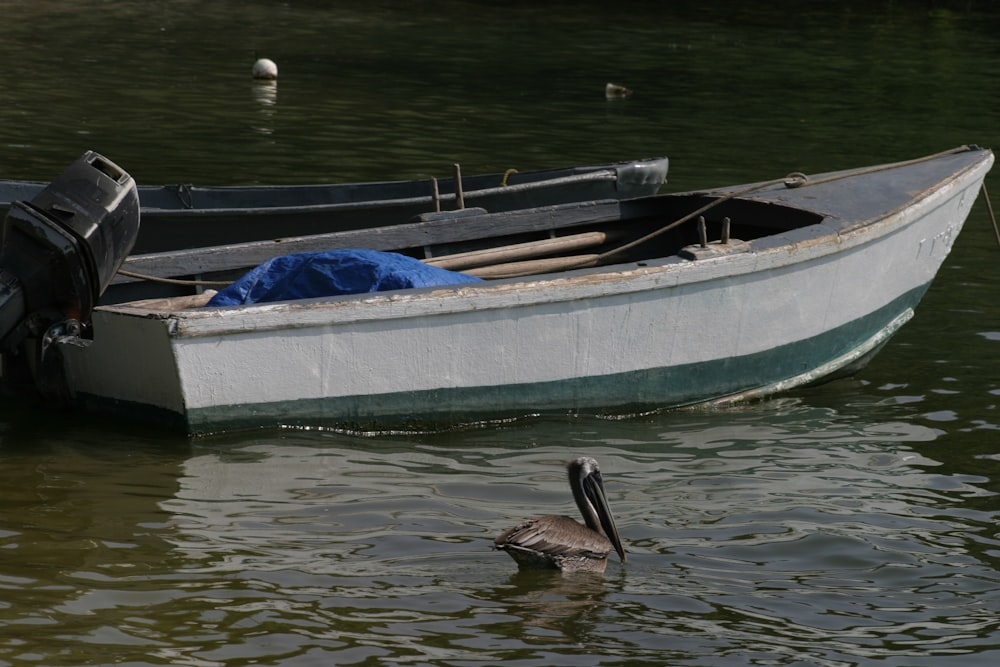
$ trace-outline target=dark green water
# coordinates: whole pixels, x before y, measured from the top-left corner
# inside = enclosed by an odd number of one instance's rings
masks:
[[[995,665],[1000,657],[1000,298],[1000,253],[981,201],[913,320],[854,378],[730,410],[670,413],[628,420],[527,420],[500,428],[373,438],[318,432],[266,432],[192,441],[69,415],[50,415],[11,402],[0,409],[0,665],[663,665]],[[286,183],[444,175],[456,161],[468,172],[538,168],[667,154],[673,159],[669,189],[687,189],[904,159],[962,144],[1000,145],[1000,10],[987,2],[696,3],[90,2],[0,2],[0,175],[47,180],[86,149],[100,150],[143,182]],[[516,575],[513,561],[488,549],[493,536],[526,514],[573,511],[560,466],[581,451],[599,458],[630,557],[625,567],[612,563],[604,580]],[[274,88],[250,81],[254,50],[277,61],[282,75]],[[631,100],[604,100],[607,80],[635,89]]]

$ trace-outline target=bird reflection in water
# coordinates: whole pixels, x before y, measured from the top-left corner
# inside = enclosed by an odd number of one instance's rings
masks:
[[[593,572],[577,572],[569,576],[553,576],[553,570],[519,569],[504,583],[487,591],[483,594],[504,610],[502,627],[497,627],[496,632],[530,643],[536,641],[575,644],[583,637],[592,636],[607,608],[606,598],[609,590],[615,590],[614,584],[608,582],[602,574]]]

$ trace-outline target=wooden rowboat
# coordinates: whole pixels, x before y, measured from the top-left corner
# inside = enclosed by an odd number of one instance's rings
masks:
[[[598,165],[522,172],[513,170],[503,173],[398,181],[281,186],[242,186],[208,187],[188,185],[138,186],[142,226],[133,250],[137,254],[206,246],[374,227],[408,221],[413,216],[442,208],[478,207],[493,212],[604,198],[631,198],[655,194],[665,182],[669,163],[665,157]],[[4,180],[0,182],[0,220],[13,201],[33,199],[48,184],[44,182]]]
[[[963,147],[937,155],[888,165],[625,201],[593,201],[501,213],[435,217],[414,223],[295,239],[131,257],[124,265],[132,272],[168,277],[229,278],[278,253],[333,248],[367,248],[397,252],[486,277],[483,282],[216,308],[205,307],[206,294],[99,305],[82,337],[66,336],[53,344],[64,395],[84,409],[139,418],[194,433],[253,427],[316,425],[356,429],[423,427],[538,414],[619,414],[761,396],[842,375],[861,367],[912,315],[960,231],[994,158],[990,150]],[[106,294],[120,301],[127,286],[150,281],[123,277]]]

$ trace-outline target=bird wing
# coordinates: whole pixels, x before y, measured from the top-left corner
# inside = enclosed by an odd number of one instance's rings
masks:
[[[527,549],[553,556],[599,558],[606,558],[612,549],[612,545],[606,538],[568,516],[549,515],[525,520],[499,535],[494,542],[494,548],[503,549],[509,547]]]

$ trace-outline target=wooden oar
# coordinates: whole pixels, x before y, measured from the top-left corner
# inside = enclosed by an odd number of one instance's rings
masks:
[[[451,270],[461,270],[474,275],[479,275],[468,269],[493,265],[546,255],[553,255],[600,245],[608,241],[609,234],[603,232],[589,232],[536,241],[448,255],[426,259],[425,263]]]
[[[602,256],[597,254],[586,254],[582,255],[566,256],[504,263],[466,269],[464,273],[486,279],[495,279],[517,277],[553,272],[576,268],[595,266]]]

